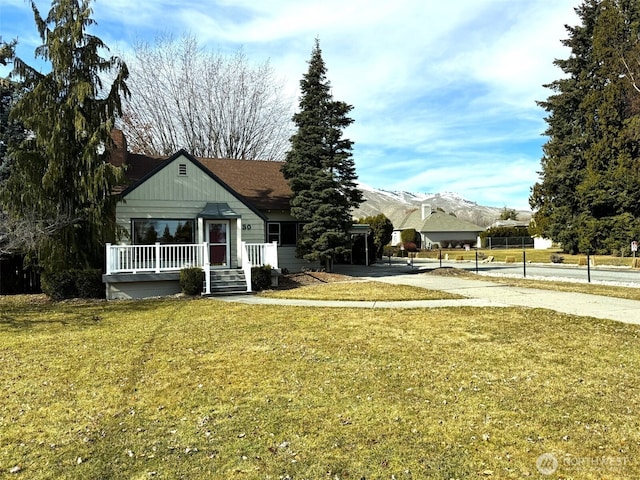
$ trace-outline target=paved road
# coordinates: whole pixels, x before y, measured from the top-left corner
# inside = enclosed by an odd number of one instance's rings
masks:
[[[523,265],[522,263],[510,264],[501,262],[483,263],[479,262],[478,267],[479,274],[494,275],[506,275],[521,278],[525,277],[532,279],[550,279],[555,278],[559,280],[586,282],[608,284],[614,284],[640,288],[640,271],[629,268],[600,266],[592,267],[559,264],[529,264]],[[476,267],[475,262],[459,262],[443,260],[441,265],[475,271]],[[430,259],[420,259],[415,261],[414,266],[418,268],[439,266],[439,261]],[[396,261],[395,265],[400,265]]]
[[[426,267],[409,269],[406,265],[398,264],[391,266],[377,264],[369,267],[342,265],[336,266],[336,272],[365,280],[373,280],[396,284],[402,284],[455,293],[466,298],[459,300],[415,301],[397,302],[348,302],[272,299],[256,296],[225,297],[221,299],[251,304],[275,304],[282,305],[369,308],[433,308],[455,306],[493,307],[506,307],[513,306],[549,309],[574,315],[607,319],[636,324],[640,324],[640,301],[627,300],[602,296],[514,287],[485,280],[470,279],[448,276],[428,275]]]

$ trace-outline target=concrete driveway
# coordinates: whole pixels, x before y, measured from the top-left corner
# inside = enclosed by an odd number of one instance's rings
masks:
[[[366,280],[385,282],[391,284],[402,284],[453,293],[465,297],[459,300],[436,300],[391,302],[327,301],[280,299],[252,296],[215,297],[224,300],[252,304],[270,304],[300,306],[340,307],[363,308],[431,308],[460,306],[483,307],[515,307],[542,308],[573,315],[613,320],[634,324],[640,324],[640,301],[629,300],[570,292],[557,292],[530,288],[514,287],[488,280],[478,280],[451,276],[429,275],[428,273],[433,267],[410,268],[405,265],[392,265],[377,264],[370,266],[336,265],[335,272]]]
[[[355,277],[385,282],[393,284],[402,284],[454,293],[476,301],[481,305],[498,307],[513,306],[550,309],[559,312],[580,316],[584,316],[621,321],[627,323],[640,324],[640,301],[629,300],[610,297],[569,292],[562,292],[510,286],[488,280],[480,280],[448,276],[430,275],[426,273],[433,268],[426,267],[410,269],[406,266],[376,264],[368,267],[362,266],[340,265],[336,268],[336,272]],[[401,302],[409,306],[414,302]],[[459,306],[468,302],[460,301]]]

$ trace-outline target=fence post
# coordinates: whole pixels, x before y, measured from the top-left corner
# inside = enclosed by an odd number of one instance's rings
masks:
[[[478,274],[478,251],[476,247],[475,254],[475,266],[476,274]]]

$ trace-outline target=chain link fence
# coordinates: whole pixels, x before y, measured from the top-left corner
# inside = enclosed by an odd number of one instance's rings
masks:
[[[534,248],[534,239],[529,236],[524,236],[520,237],[487,237],[482,239],[482,247],[490,250],[495,249],[530,248]]]

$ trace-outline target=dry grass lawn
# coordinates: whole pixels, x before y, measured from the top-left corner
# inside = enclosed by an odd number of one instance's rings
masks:
[[[378,301],[382,300],[390,301],[427,300],[458,299],[464,297],[441,291],[413,287],[405,285],[392,285],[383,282],[369,281],[354,281],[347,276],[348,280],[338,281],[300,286],[296,288],[287,288],[279,290],[270,290],[261,292],[262,296],[277,298],[322,300],[359,301]]]
[[[412,310],[318,309],[230,304],[209,299],[50,303],[26,297],[0,297],[0,477],[20,479],[211,479],[248,479],[603,478],[640,478],[640,327],[565,315],[542,310],[457,308]],[[535,462],[543,454],[553,454],[559,463],[555,476],[541,477]]]
[[[575,282],[561,282],[545,280],[520,279],[485,275],[474,278],[486,279],[498,283],[503,283],[509,285],[530,288],[543,289],[553,291],[573,292],[627,299],[640,301],[640,288],[624,287],[596,284],[594,283],[590,284]]]

